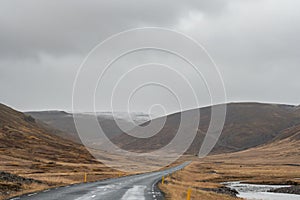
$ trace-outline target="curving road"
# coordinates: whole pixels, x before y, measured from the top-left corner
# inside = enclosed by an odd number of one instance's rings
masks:
[[[145,200],[160,200],[164,198],[161,193],[156,186],[156,184],[162,177],[181,169],[190,163],[188,162],[183,164],[163,171],[147,173],[138,175],[124,177],[89,183],[68,186],[46,190],[38,193],[34,193],[25,195],[18,197],[10,199],[13,200],[18,200],[16,199],[25,200],[80,200]]]

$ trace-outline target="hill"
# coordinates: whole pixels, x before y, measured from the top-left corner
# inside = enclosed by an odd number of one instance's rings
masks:
[[[46,127],[31,116],[17,111],[0,103],[0,194],[0,199],[14,195],[43,189],[56,186],[75,183],[82,182],[84,173],[87,172],[94,175],[89,176],[89,181],[102,179],[110,177],[118,176],[118,172],[105,166],[94,159],[90,154],[83,146],[55,135],[53,132],[61,132],[49,127]]]
[[[48,130],[40,125],[36,121],[33,117],[14,110],[0,103],[0,147],[1,155],[8,155],[15,158],[30,160],[37,159],[49,159],[55,161],[80,162],[86,163],[95,162],[91,155],[86,151],[84,147],[76,144],[68,140],[63,139],[47,132]]]
[[[296,126],[300,124],[300,114],[296,106],[271,104],[251,103],[232,103],[227,105],[227,111],[225,124],[221,136],[212,153],[236,152],[265,144],[271,142],[277,138],[284,137],[285,133],[283,131],[289,128]],[[169,143],[174,137],[178,129],[180,122],[181,113],[177,113],[167,116],[166,123],[159,133],[147,139],[141,138],[135,138],[127,134],[123,134],[113,139],[114,143],[123,148],[132,151],[151,151],[162,147]],[[187,152],[193,154],[197,154],[207,131],[211,115],[211,107],[207,107],[194,110],[184,111],[187,112],[192,112],[199,111],[201,116],[197,135],[193,143]],[[160,118],[153,120],[162,120]]]
[[[230,160],[238,160],[244,163],[253,163],[260,164],[258,163],[278,164],[282,164],[294,166],[300,166],[300,125],[289,127],[289,128],[281,132],[278,137],[276,137],[273,141],[257,147],[233,153],[227,155],[223,155],[222,161],[226,159]],[[215,156],[211,157],[216,160],[221,160],[220,154]]]
[[[160,187],[166,195],[166,199],[185,199],[187,187],[192,189],[192,199],[236,199],[236,191],[226,188],[222,183],[226,182],[237,181],[245,183],[259,184],[284,185],[296,185],[290,188],[278,189],[279,192],[284,193],[299,194],[300,184],[299,173],[300,175],[300,125],[290,127],[280,133],[273,141],[263,145],[238,152],[211,155],[203,159],[199,159],[194,162],[183,170],[172,175],[166,179],[167,184],[160,185]]]
[[[284,138],[287,134],[282,131],[291,128],[300,124],[300,114],[298,106],[275,104],[249,103],[229,103],[227,107],[226,119],[223,131],[212,153],[236,152],[265,144],[271,142],[276,139]],[[177,132],[180,121],[181,113],[175,113],[167,116],[165,125],[157,134],[149,138],[136,138],[124,133],[118,126],[110,114],[98,113],[98,120],[108,137],[117,145],[127,150],[141,152],[152,151],[161,148],[170,142],[174,137]],[[63,132],[54,132],[55,134],[80,143],[80,141],[74,123],[72,114],[61,111],[46,111],[42,112],[32,112],[28,113],[41,121],[56,129],[59,129]],[[190,110],[184,112],[190,112],[199,111],[201,116],[199,124],[197,136],[189,149],[186,153],[193,154],[197,154],[207,131],[211,115],[211,106],[198,109]],[[128,127],[129,133],[135,133],[139,130],[130,130],[131,124],[125,119],[120,117],[118,122]],[[89,114],[81,114],[80,116],[86,119],[93,116]],[[159,122],[162,118],[153,119]],[[145,118],[137,123],[142,123]],[[143,126],[150,122],[145,122]],[[47,131],[52,133],[53,131]]]

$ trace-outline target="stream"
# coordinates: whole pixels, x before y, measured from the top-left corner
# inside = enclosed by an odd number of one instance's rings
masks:
[[[222,184],[226,185],[224,186],[237,190],[239,194],[236,196],[250,200],[300,200],[300,195],[289,194],[281,193],[277,193],[267,192],[271,189],[273,189],[285,187],[291,187],[288,185],[267,185],[251,184],[247,184],[239,182],[227,182]]]

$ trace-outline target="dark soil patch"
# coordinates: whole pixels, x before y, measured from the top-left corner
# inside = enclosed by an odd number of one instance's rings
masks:
[[[269,192],[280,193],[295,194],[296,194],[300,195],[300,186],[298,185],[296,186],[286,187],[280,188],[269,190]]]
[[[293,186],[299,185],[299,183],[294,181],[289,180],[285,181],[280,180],[276,181],[272,181],[274,180],[270,181],[259,181],[255,182],[255,181],[248,182],[246,181],[241,183],[250,184],[255,184],[270,185],[295,185]]]
[[[15,183],[28,184],[37,183],[41,184],[43,182],[29,178],[26,178],[12,174],[6,172],[0,171],[0,181],[3,182],[11,182]]]
[[[21,190],[22,189],[22,185],[19,183],[0,183],[0,195],[6,195],[12,192],[16,192]]]
[[[221,194],[231,195],[229,196],[237,197],[236,195],[239,193],[234,189],[233,189],[226,187],[222,187],[218,188],[197,188],[205,191],[209,191]]]

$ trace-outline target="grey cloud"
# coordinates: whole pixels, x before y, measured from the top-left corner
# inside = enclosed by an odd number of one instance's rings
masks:
[[[276,1],[268,0],[209,0],[205,1],[193,0],[189,1],[171,0],[135,0],[123,1],[119,0],[103,1],[82,0],[38,1],[30,0],[26,1],[8,0],[0,2],[0,88],[1,96],[0,101],[24,110],[55,108],[70,110],[72,86],[78,67],[86,54],[97,44],[109,36],[116,33],[127,29],[146,26],[157,26],[171,28],[181,31],[193,37],[206,47],[220,68],[224,79],[229,101],[266,101],[299,104],[300,96],[296,94],[300,87],[298,79],[300,58],[300,14],[298,10],[300,2],[292,0],[280,0]],[[142,108],[143,104],[136,107]]]
[[[117,0],[107,1],[77,0],[73,1],[40,1],[31,0],[27,1],[10,1],[2,2],[0,8],[0,24],[2,28],[0,35],[0,55],[5,56],[15,56],[19,57],[34,56],[42,52],[57,55],[75,53],[85,53],[98,43],[110,35],[128,29],[143,26],[169,26],[176,23],[178,19],[183,16],[190,10],[198,9],[204,12],[216,11],[223,8],[224,3],[221,1],[207,1],[198,2],[193,0],[188,2],[167,0],[163,1],[153,0],[155,1],[140,0],[118,1]]]

